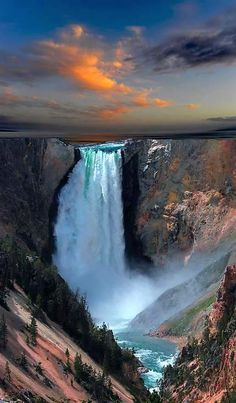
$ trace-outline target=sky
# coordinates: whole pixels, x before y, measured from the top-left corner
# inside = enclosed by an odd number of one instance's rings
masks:
[[[96,134],[116,133],[121,134],[178,132],[189,133],[225,128],[236,127],[236,0],[125,0],[114,1],[110,0],[65,0],[2,0],[0,11],[0,130],[37,130],[49,133],[56,132],[68,135],[89,133]]]

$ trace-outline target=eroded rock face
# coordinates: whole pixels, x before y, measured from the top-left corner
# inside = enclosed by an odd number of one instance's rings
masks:
[[[208,251],[216,247],[223,240],[230,239],[235,232],[236,216],[236,140],[197,140],[180,140],[164,141],[150,140],[139,142],[137,153],[138,161],[139,193],[135,218],[136,238],[141,241],[144,255],[151,258],[153,262],[160,265],[165,263],[168,257],[180,255],[184,258],[189,257],[193,251]]]
[[[2,238],[8,235],[13,236],[21,242],[27,245],[29,249],[33,250],[40,255],[47,252],[49,241],[49,214],[55,193],[61,181],[73,165],[75,160],[74,148],[65,144],[59,140],[55,139],[28,139],[18,138],[16,139],[0,139],[0,237]]]
[[[236,264],[226,266],[225,274],[217,294],[217,298],[208,317],[204,331],[200,341],[192,340],[187,345],[182,351],[173,367],[167,367],[162,385],[163,402],[167,403],[170,395],[173,402],[197,402],[201,403],[220,402],[224,395],[227,402],[235,400],[227,400],[230,394],[236,391],[236,356],[235,352],[236,346]]]

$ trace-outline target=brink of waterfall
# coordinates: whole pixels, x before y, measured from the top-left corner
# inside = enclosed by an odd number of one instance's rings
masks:
[[[140,292],[145,293],[145,282],[141,276],[136,274],[135,278],[131,278],[130,271],[126,269],[123,221],[122,186],[122,166],[121,145],[81,147],[81,159],[74,168],[67,183],[62,190],[59,197],[59,206],[57,222],[55,226],[56,250],[54,257],[54,262],[59,269],[61,275],[74,289],[78,288],[81,292],[86,294],[90,309],[94,317],[98,320],[107,320],[112,321],[119,318],[129,318],[142,309],[144,299],[140,298]]]

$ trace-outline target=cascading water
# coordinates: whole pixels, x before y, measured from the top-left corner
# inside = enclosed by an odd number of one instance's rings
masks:
[[[81,292],[86,293],[91,313],[99,320],[112,321],[119,318],[130,318],[142,309],[152,298],[152,293],[145,293],[146,286],[150,288],[150,281],[142,276],[138,275],[132,276],[126,266],[124,253],[123,214],[121,176],[121,151],[118,146],[81,147],[81,159],[76,165],[67,183],[60,193],[58,217],[55,227],[56,245],[57,249],[53,259],[61,274],[73,288],[79,288]]]
[[[149,278],[131,270],[127,266],[124,255],[123,212],[122,200],[121,151],[119,147],[113,146],[85,147],[81,148],[81,159],[74,168],[67,183],[60,193],[58,216],[55,227],[56,245],[57,249],[54,258],[54,262],[57,266],[61,274],[74,289],[79,288],[82,293],[86,293],[90,310],[97,321],[106,321],[114,330],[119,343],[123,346],[134,347],[137,355],[150,368],[149,372],[143,375],[145,384],[148,388],[156,387],[156,380],[160,378],[162,373],[162,365],[167,359],[172,360],[175,353],[175,346],[164,342],[159,342],[145,336],[125,332],[118,330],[153,300],[157,292],[155,282]]]

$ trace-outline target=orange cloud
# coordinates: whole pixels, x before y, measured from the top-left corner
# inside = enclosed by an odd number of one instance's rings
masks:
[[[84,88],[91,91],[110,92],[108,91],[119,92],[124,94],[128,94],[133,91],[130,87],[123,83],[119,83],[109,74],[105,71],[104,66],[105,64],[102,59],[102,52],[98,50],[88,50],[76,45],[65,44],[52,41],[48,41],[40,44],[42,53],[51,59],[51,64],[54,60],[55,66],[59,74],[69,76],[79,83]]]
[[[157,98],[154,100],[154,104],[159,107],[161,108],[165,108],[171,106],[172,104],[172,102],[171,101],[159,98]]]
[[[118,69],[121,69],[123,67],[123,63],[121,62],[122,61],[116,60],[113,62],[113,66]]]
[[[148,90],[144,90],[144,91],[139,92],[133,97],[133,101],[134,105],[141,107],[146,107],[150,106],[150,105],[152,101],[149,99],[148,98],[149,92]]]
[[[195,110],[201,107],[200,106],[199,104],[191,103],[190,103],[185,105],[186,108],[191,110]]]
[[[108,119],[109,120],[120,118],[123,114],[127,113],[132,109],[126,106],[120,105],[119,106],[115,106],[110,108],[102,108],[96,111],[96,116],[99,118],[106,120]]]
[[[72,25],[71,28],[72,33],[76,38],[80,38],[84,33],[84,30],[82,26],[78,25]]]

